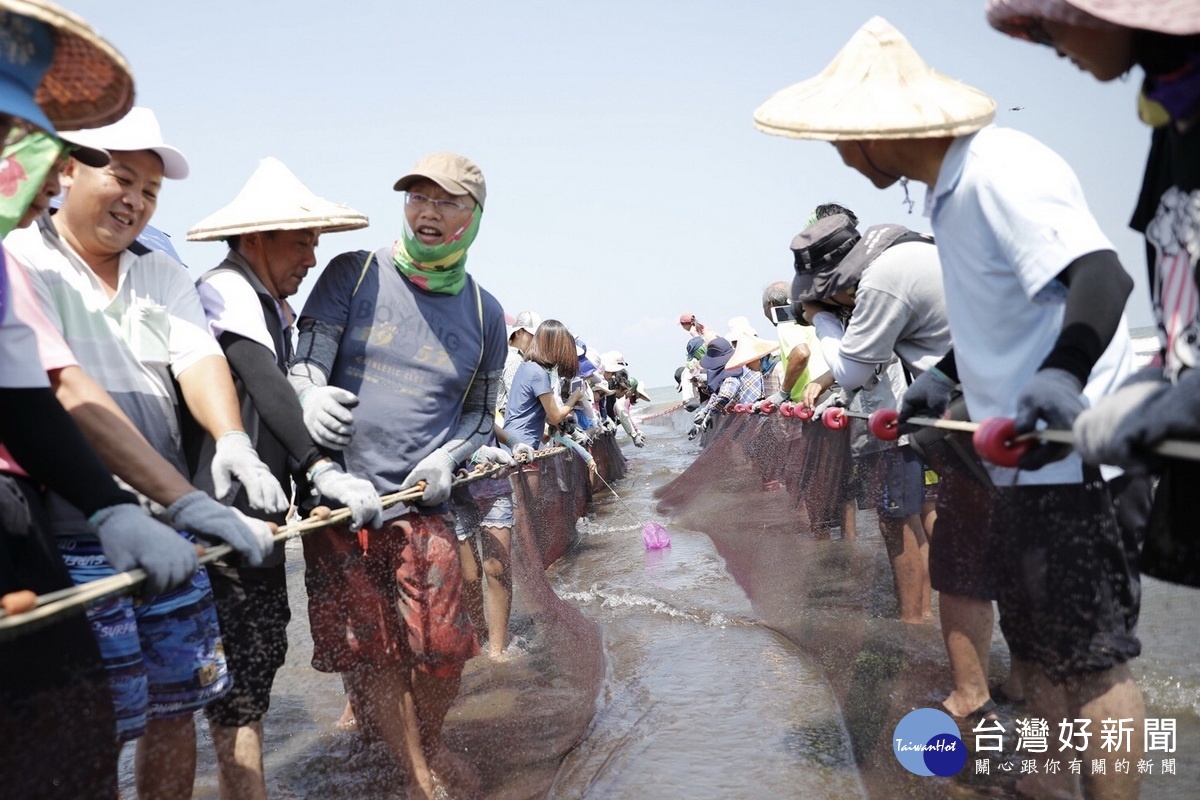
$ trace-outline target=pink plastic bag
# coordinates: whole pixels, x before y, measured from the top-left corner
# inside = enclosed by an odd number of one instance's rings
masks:
[[[670,537],[668,532],[665,527],[657,523],[649,522],[643,526],[642,533],[644,544],[647,549],[659,549],[670,546]]]

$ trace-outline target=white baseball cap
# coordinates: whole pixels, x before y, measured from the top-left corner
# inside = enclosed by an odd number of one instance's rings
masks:
[[[112,151],[128,152],[150,150],[156,153],[163,162],[163,177],[170,179],[185,179],[189,173],[188,162],[180,151],[164,142],[160,125],[153,112],[148,108],[135,106],[123,118],[112,124],[101,128],[61,132],[69,141],[88,147]]]

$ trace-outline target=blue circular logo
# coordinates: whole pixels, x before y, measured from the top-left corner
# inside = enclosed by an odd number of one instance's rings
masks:
[[[923,776],[954,776],[962,770],[967,760],[966,746],[959,737],[959,730],[954,720],[946,713],[936,709],[922,708],[913,711],[904,716],[896,727],[893,737],[893,751],[899,763],[912,773]]]

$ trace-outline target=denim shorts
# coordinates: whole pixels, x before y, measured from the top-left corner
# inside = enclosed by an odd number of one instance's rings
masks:
[[[116,709],[119,741],[126,742],[143,735],[147,719],[165,719],[187,716],[229,691],[230,685],[212,592],[206,572],[200,568],[187,585],[156,597],[148,604],[123,595],[91,606],[87,614],[101,651]],[[60,537],[57,541],[61,556],[76,584],[116,574],[94,535]]]
[[[455,502],[454,506],[456,538],[460,541],[464,541],[477,533],[481,527],[496,528],[511,528],[514,524],[514,516],[512,494],[484,500],[471,500],[460,502]]]

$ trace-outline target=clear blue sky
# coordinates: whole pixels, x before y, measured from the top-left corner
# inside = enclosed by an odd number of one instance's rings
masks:
[[[917,211],[908,216],[899,187],[882,192],[844,166],[830,145],[768,136],[753,129],[752,113],[772,92],[817,74],[867,18],[880,13],[900,29],[934,69],[987,91],[998,101],[997,123],[1026,130],[1061,153],[1080,174],[1090,205],[1139,285],[1127,310],[1132,326],[1151,324],[1141,239],[1127,228],[1150,135],[1134,114],[1137,79],[1101,85],[1046,49],[1009,39],[986,26],[983,0],[788,1],[644,0],[416,3],[399,0],[328,2],[65,1],[125,53],[136,73],[139,104],[155,108],[169,142],[183,149],[192,166],[192,177],[164,188],[153,224],[168,232],[195,276],[220,261],[223,245],[184,242],[186,229],[233,198],[263,156],[277,156],[318,194],[353,206],[371,218],[369,229],[325,236],[318,251],[319,267],[342,251],[379,247],[399,235],[402,206],[391,185],[420,155],[437,150],[456,150],[479,162],[488,182],[488,205],[468,267],[512,314],[527,308],[560,320],[598,349],[621,349],[638,377],[651,386],[667,384],[685,349],[677,315],[687,309],[722,332],[733,315],[748,315],[763,336],[772,332],[758,305],[764,284],[791,276],[789,242],[815,204],[834,200],[855,209],[865,225],[891,221],[928,231],[920,211],[925,187],[912,186]]]

